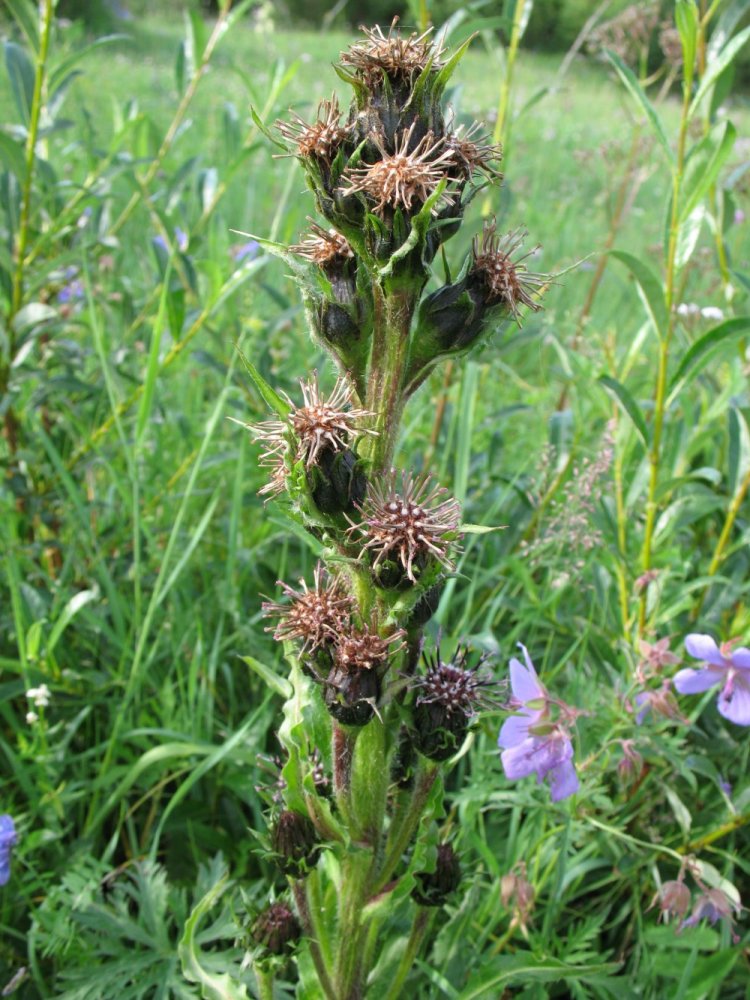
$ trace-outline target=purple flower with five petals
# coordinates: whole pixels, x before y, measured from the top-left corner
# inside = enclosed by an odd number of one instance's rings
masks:
[[[510,660],[510,677],[512,693],[511,706],[520,712],[508,718],[502,725],[497,743],[503,750],[501,758],[507,779],[514,780],[536,773],[539,784],[549,774],[552,801],[559,801],[578,791],[579,782],[573,761],[573,747],[567,730],[561,722],[551,719],[550,706],[555,703],[566,714],[575,714],[573,710],[559,702],[552,702],[539,680],[526,647],[519,643],[524,656],[525,666],[516,658]]]
[[[674,678],[674,686],[681,694],[693,694],[702,693],[717,685],[721,685],[718,701],[718,711],[726,718],[738,725],[750,726],[750,649],[743,647],[732,649],[732,643],[724,643],[720,648],[711,636],[704,634],[691,634],[686,637],[685,644],[687,651],[692,657],[705,662],[701,669],[687,668],[679,671]]]

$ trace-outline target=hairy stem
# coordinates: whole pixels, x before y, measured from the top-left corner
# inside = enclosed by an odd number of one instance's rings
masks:
[[[337,1000],[338,995],[334,987],[325,961],[321,949],[316,928],[316,922],[312,915],[308,900],[305,882],[294,880],[291,885],[301,923],[309,940],[311,956],[315,967],[319,982],[327,1000]]]
[[[396,1000],[403,995],[402,990],[405,981],[413,967],[414,962],[423,941],[433,921],[434,913],[427,908],[419,906],[415,914],[409,939],[388,993],[385,1000]]]
[[[426,761],[420,769],[415,780],[415,787],[411,800],[403,813],[395,817],[389,834],[385,859],[380,869],[374,892],[380,891],[389,881],[416,831],[426,803],[439,770],[437,763]]]

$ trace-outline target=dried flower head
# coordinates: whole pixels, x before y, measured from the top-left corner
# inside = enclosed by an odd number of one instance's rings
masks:
[[[329,397],[324,400],[321,396],[317,370],[308,381],[300,380],[304,406],[296,407],[287,399],[292,408],[285,420],[268,420],[255,425],[247,425],[257,441],[263,442],[265,449],[260,458],[260,464],[272,469],[271,481],[260,493],[278,493],[284,490],[286,472],[285,457],[289,450],[289,430],[293,430],[296,441],[295,461],[303,461],[308,469],[315,465],[323,450],[344,451],[355,437],[360,433],[375,434],[373,430],[357,428],[356,422],[371,415],[370,411],[351,407],[353,392],[345,377],[339,376]]]
[[[324,268],[336,263],[340,263],[355,256],[352,249],[345,237],[332,228],[326,230],[310,219],[311,224],[312,236],[302,240],[300,244],[290,246],[290,251]]]
[[[391,657],[403,648],[405,632],[400,629],[383,638],[374,630],[365,626],[360,629],[349,629],[338,634],[333,654],[335,665],[347,672],[366,670],[380,672],[386,667]]]
[[[488,294],[488,304],[504,304],[520,326],[519,304],[523,304],[534,311],[539,311],[542,307],[530,296],[534,291],[549,284],[551,279],[549,275],[529,271],[523,262],[539,247],[533,249],[513,259],[528,234],[525,229],[517,229],[502,236],[497,235],[495,222],[485,223],[481,238],[475,237],[473,244],[473,260],[472,272],[480,274],[486,282]]]
[[[334,94],[330,100],[324,100],[319,104],[315,121],[311,124],[306,123],[301,117],[292,112],[292,122],[276,121],[276,127],[283,137],[295,147],[294,154],[304,159],[313,157],[329,163],[334,159],[339,148],[348,134],[348,129],[340,124],[341,112],[337,98]]]
[[[431,28],[421,34],[413,33],[403,38],[396,27],[398,19],[395,17],[386,36],[380,27],[369,28],[361,27],[366,39],[353,44],[347,51],[341,53],[341,63],[357,72],[367,84],[378,83],[384,74],[393,79],[409,79],[416,73],[421,73],[429,64],[435,71],[441,68],[442,47],[430,40]]]
[[[666,923],[673,917],[682,920],[690,907],[692,899],[690,891],[680,877],[676,880],[670,880],[663,883],[654,897],[649,908],[658,905],[660,910],[659,919]]]
[[[363,521],[349,529],[349,534],[361,533],[366,539],[364,550],[370,550],[376,554],[372,567],[377,568],[387,559],[397,559],[411,581],[416,583],[415,566],[432,556],[448,568],[452,566],[448,555],[460,523],[460,505],[444,488],[434,485],[427,473],[415,476],[409,473],[398,474],[393,468],[381,481],[369,484],[367,497],[361,509]]]
[[[314,585],[311,590],[304,579],[299,580],[301,588],[298,592],[280,580],[279,584],[291,603],[264,602],[261,607],[265,616],[279,616],[278,625],[265,629],[273,632],[277,641],[302,640],[302,650],[314,651],[334,641],[348,623],[353,608],[352,599],[345,591],[340,581],[335,578],[330,578],[322,563],[318,563],[314,571]]]
[[[476,121],[464,134],[462,125],[445,137],[445,148],[451,153],[455,166],[467,180],[476,172],[484,173],[490,180],[501,180],[503,175],[495,166],[502,158],[502,146],[491,142],[482,132],[482,125]]]
[[[302,935],[302,929],[292,909],[282,901],[277,901],[258,915],[250,930],[250,937],[269,954],[274,955],[289,954]]]
[[[340,189],[345,196],[363,192],[373,203],[374,211],[382,214],[387,206],[391,208],[400,207],[410,212],[415,203],[421,206],[435,191],[442,179],[455,180],[448,172],[456,166],[453,153],[445,148],[444,139],[435,139],[433,132],[427,132],[410,151],[416,121],[396,139],[393,154],[386,152],[381,135],[373,134],[371,138],[381,153],[381,158],[374,163],[351,168],[344,172],[344,179],[349,185]],[[456,196],[454,192],[443,192],[442,202],[449,203]]]

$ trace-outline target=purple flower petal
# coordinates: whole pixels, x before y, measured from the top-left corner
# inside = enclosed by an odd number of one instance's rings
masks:
[[[649,695],[645,692],[641,692],[635,696],[636,705],[640,708],[636,715],[636,724],[641,725],[651,706]]]
[[[550,782],[551,800],[555,802],[559,801],[577,792],[580,786],[579,780],[572,760],[567,760],[550,771]]]
[[[692,694],[703,693],[723,680],[725,672],[714,668],[709,667],[702,669],[685,668],[679,671],[673,678],[674,685],[678,692],[685,694]]]
[[[731,656],[732,665],[742,670],[750,670],[750,650],[746,647],[739,647],[734,650]]]
[[[518,746],[504,750],[501,755],[501,759],[506,776],[510,780],[515,780],[528,776],[536,771],[537,765],[534,759],[535,739],[531,737]]]
[[[505,720],[501,728],[498,740],[498,745],[503,748],[512,748],[517,746],[529,738],[529,726],[535,721],[533,716],[528,715],[518,715],[512,716]]]
[[[713,638],[706,634],[689,634],[685,640],[685,646],[688,653],[695,658],[719,667],[726,667],[726,661]]]
[[[526,661],[525,667],[516,658],[510,659],[510,678],[513,695],[519,700],[524,703],[544,698],[545,693],[539,681],[532,663],[524,646],[522,646]]]
[[[744,676],[735,674],[731,681],[727,684],[719,695],[718,704],[719,712],[730,721],[740,726],[750,726],[750,688]]]

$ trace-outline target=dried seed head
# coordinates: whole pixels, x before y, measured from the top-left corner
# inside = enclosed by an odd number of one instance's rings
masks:
[[[383,673],[391,657],[403,648],[405,632],[399,629],[383,639],[376,631],[366,626],[360,629],[351,629],[338,635],[333,654],[334,664],[348,673],[364,670]]]
[[[347,128],[340,125],[341,113],[337,98],[334,94],[330,100],[324,100],[319,104],[315,121],[311,124],[306,123],[301,117],[292,112],[292,122],[276,121],[276,127],[283,137],[295,147],[293,154],[305,159],[314,157],[328,163],[334,159],[339,148],[349,133]]]
[[[383,145],[383,138],[375,133],[371,137],[381,154],[381,159],[372,164],[367,164],[349,169],[344,174],[344,180],[348,182],[348,187],[340,187],[342,194],[347,195],[362,193],[373,202],[372,209],[382,215],[387,206],[391,208],[400,207],[410,212],[415,203],[420,206],[433,194],[442,179],[457,180],[448,173],[455,165],[453,154],[445,148],[443,139],[435,140],[433,132],[427,132],[409,152],[416,121],[396,139],[394,153],[388,153]],[[448,205],[457,195],[446,191],[440,200]]]
[[[512,231],[503,236],[497,236],[495,222],[485,223],[480,243],[479,237],[474,238],[472,273],[481,275],[486,285],[488,293],[487,305],[503,304],[520,325],[519,305],[522,304],[535,311],[539,311],[542,307],[530,296],[533,291],[550,283],[550,275],[530,272],[523,263],[538,247],[515,259],[513,255],[520,247],[528,234],[523,228]]]
[[[299,244],[290,246],[290,251],[326,269],[333,265],[340,264],[354,257],[352,249],[345,237],[332,228],[327,230],[311,220],[312,235]]]
[[[460,506],[444,488],[435,486],[427,474],[415,476],[393,470],[379,482],[369,484],[368,494],[362,507],[362,522],[349,528],[349,535],[360,533],[366,538],[364,549],[375,553],[373,568],[377,568],[386,559],[397,559],[411,581],[416,582],[415,567],[432,556],[448,568],[452,565],[447,555],[454,539],[445,537],[457,533],[460,519]]]
[[[357,420],[375,415],[369,411],[351,407],[353,391],[344,377],[340,375],[328,400],[321,399],[317,370],[309,381],[299,380],[305,405],[293,410],[289,416],[289,420],[298,440],[297,460],[304,460],[307,468],[313,467],[322,450],[344,451],[350,442],[358,433],[376,434],[371,430],[361,430],[356,427]]]
[[[380,27],[370,28],[361,27],[366,39],[354,44],[340,56],[342,65],[353,69],[369,85],[380,83],[384,74],[393,79],[410,79],[430,65],[436,71],[441,68],[442,46],[430,41],[431,28],[421,34],[413,33],[403,38],[396,27],[398,17],[394,19],[386,36]]]
[[[352,599],[345,591],[340,581],[329,577],[322,563],[318,563],[314,571],[314,587],[310,589],[304,579],[300,579],[301,590],[297,591],[279,580],[285,595],[291,599],[289,604],[265,602],[261,605],[265,616],[279,616],[278,625],[265,629],[273,632],[277,641],[302,640],[302,650],[313,652],[333,642],[347,624],[353,609]]]
[[[450,152],[457,170],[468,180],[476,172],[484,173],[491,181],[502,180],[502,174],[495,166],[502,158],[502,145],[491,143],[482,133],[482,126],[475,122],[464,134],[462,125],[445,137],[445,149]]]

